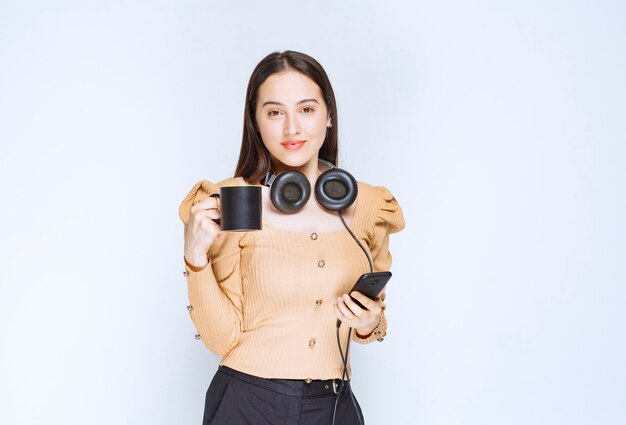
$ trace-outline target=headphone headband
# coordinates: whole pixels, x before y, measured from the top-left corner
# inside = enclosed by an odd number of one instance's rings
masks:
[[[332,169],[337,167],[332,163],[331,162],[321,158],[318,158],[318,162],[322,162],[322,163],[327,165]]]

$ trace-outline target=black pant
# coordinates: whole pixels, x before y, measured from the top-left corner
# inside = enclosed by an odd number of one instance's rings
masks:
[[[266,379],[243,373],[224,366],[220,366],[209,387],[206,395],[203,425],[331,425],[336,398],[335,392],[339,389],[340,380],[331,381],[314,381],[307,383],[303,380]],[[362,417],[361,409],[349,388],[348,382],[339,395],[335,421],[335,425],[359,425]]]

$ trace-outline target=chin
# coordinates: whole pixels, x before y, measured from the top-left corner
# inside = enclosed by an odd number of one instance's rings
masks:
[[[303,153],[294,153],[285,155],[283,153],[279,156],[273,156],[273,160],[277,161],[285,166],[292,168],[298,168],[303,166],[313,160],[317,156],[314,154]]]
[[[281,164],[290,168],[298,168],[302,167],[306,164],[312,159],[310,158],[306,159],[288,158],[277,158],[278,162],[282,163]]]

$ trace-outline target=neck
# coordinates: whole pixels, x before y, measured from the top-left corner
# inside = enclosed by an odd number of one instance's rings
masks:
[[[275,163],[273,166],[274,174],[278,174],[283,171],[290,170],[298,171],[305,175],[309,181],[312,187],[314,187],[316,181],[319,174],[320,174],[318,166],[318,157],[316,156],[309,161],[301,166],[297,167],[290,167],[285,165],[281,163]]]

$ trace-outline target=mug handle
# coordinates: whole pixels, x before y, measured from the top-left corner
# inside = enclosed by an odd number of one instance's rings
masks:
[[[221,200],[220,195],[219,193],[214,193],[210,195],[209,196],[209,197],[213,197],[218,199]],[[217,219],[213,219],[213,220],[216,224],[221,225],[221,219],[219,218]],[[220,202],[218,201],[218,202],[218,207],[220,207],[221,209]]]

